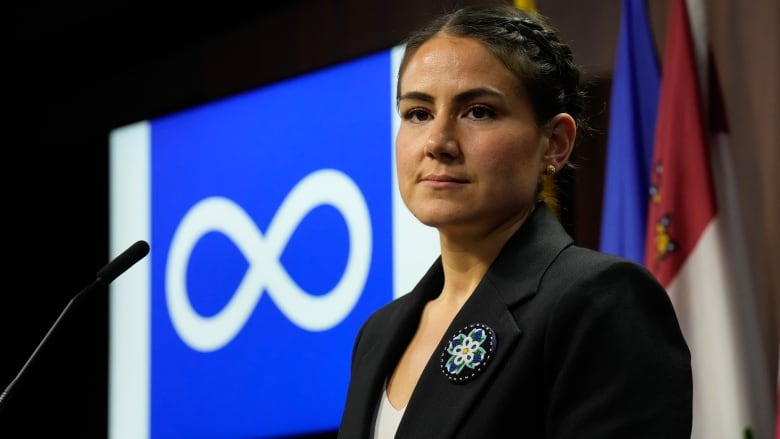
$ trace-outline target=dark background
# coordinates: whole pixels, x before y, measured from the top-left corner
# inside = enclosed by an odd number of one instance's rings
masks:
[[[65,2],[29,2],[12,6],[5,19],[11,35],[4,40],[4,155],[3,190],[5,229],[4,287],[0,300],[0,386],[8,386],[71,299],[94,280],[96,272],[108,262],[108,134],[114,128],[184,109],[396,45],[412,30],[436,14],[466,3],[486,3],[478,1],[363,1],[290,0],[275,2],[242,2],[224,1],[204,3],[129,1],[82,5]],[[0,414],[0,437],[105,437],[107,428],[108,296],[102,287],[75,303],[10,394]],[[587,153],[578,158],[587,166],[564,179],[564,222],[580,244],[593,247],[597,244],[603,153],[603,132],[596,132]],[[609,74],[592,77],[594,127],[603,129]],[[601,49],[610,64],[614,51],[614,41]],[[616,23],[619,11],[614,8],[607,13],[607,22]],[[617,24],[603,31],[614,38]]]

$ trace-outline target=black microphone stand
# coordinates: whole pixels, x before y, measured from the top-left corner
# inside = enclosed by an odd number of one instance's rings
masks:
[[[78,293],[70,300],[21,369],[15,377],[0,395],[0,414],[2,413],[13,390],[16,386],[48,340],[57,329],[65,316],[76,302],[78,301],[86,294],[97,287],[106,287],[117,277],[128,269],[137,262],[148,254],[150,247],[146,241],[139,240],[99,270],[94,281]]]
[[[93,282],[78,293],[69,301],[56,320],[39,343],[36,348],[15,377],[0,395],[0,412],[1,414],[8,401],[12,391],[25,374],[27,370],[54,332],[56,331],[64,317],[78,300],[90,291],[99,286],[104,286],[100,278],[96,278]]]

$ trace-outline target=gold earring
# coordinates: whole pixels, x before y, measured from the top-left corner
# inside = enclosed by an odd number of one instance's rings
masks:
[[[557,170],[555,166],[551,164],[549,164],[545,169],[545,175],[546,175],[550,176],[555,174]]]

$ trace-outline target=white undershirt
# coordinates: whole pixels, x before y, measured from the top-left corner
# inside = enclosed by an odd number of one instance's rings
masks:
[[[385,384],[383,390],[378,412],[375,422],[374,431],[374,439],[390,439],[394,438],[396,432],[404,412],[404,408],[399,410],[392,406],[388,397]]]

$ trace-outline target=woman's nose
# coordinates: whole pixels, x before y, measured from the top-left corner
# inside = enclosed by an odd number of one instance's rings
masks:
[[[452,160],[457,159],[460,155],[460,148],[456,134],[456,130],[454,126],[454,122],[445,118],[438,118],[430,126],[430,131],[426,142],[425,151],[427,156],[440,160]]]

